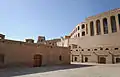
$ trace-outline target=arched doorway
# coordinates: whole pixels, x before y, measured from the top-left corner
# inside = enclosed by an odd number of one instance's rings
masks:
[[[35,55],[34,56],[34,67],[40,67],[42,64],[42,55],[37,54]]]
[[[100,57],[100,63],[102,64],[106,64],[106,58],[104,57]]]
[[[85,62],[88,62],[88,58],[86,56],[85,58]]]
[[[120,63],[120,58],[116,58],[116,63]]]

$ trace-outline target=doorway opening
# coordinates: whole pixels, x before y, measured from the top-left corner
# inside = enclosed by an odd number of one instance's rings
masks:
[[[88,58],[86,56],[85,58],[85,62],[88,62]]]
[[[75,57],[75,61],[77,61],[77,57]]]
[[[106,64],[106,58],[104,57],[100,57],[100,63],[102,64]]]
[[[120,58],[116,58],[116,63],[120,63]]]
[[[40,67],[42,64],[42,55],[38,54],[37,54],[35,55],[34,56],[34,67]]]

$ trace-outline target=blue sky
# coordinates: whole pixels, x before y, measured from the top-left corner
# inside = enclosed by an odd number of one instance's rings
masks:
[[[26,38],[32,38],[36,40],[39,35],[44,36],[48,39],[56,38],[69,34],[76,25],[81,22],[84,21],[85,18],[89,16],[95,15],[97,14],[111,9],[118,8],[120,7],[120,0],[0,0],[0,33],[5,34],[7,39],[19,40],[23,40]]]

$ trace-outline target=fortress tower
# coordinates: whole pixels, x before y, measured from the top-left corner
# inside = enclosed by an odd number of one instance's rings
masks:
[[[38,38],[37,43],[44,44],[45,40],[45,36],[38,36]]]
[[[5,39],[5,35],[1,34],[0,35],[0,39]]]

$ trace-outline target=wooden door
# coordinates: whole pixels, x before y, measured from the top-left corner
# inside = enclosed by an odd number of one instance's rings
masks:
[[[34,67],[40,67],[42,64],[42,55],[36,54],[38,55],[34,55]]]
[[[116,63],[120,63],[120,58],[116,58]]]
[[[100,57],[100,61],[98,61],[102,64],[106,64],[106,58],[104,57]]]

